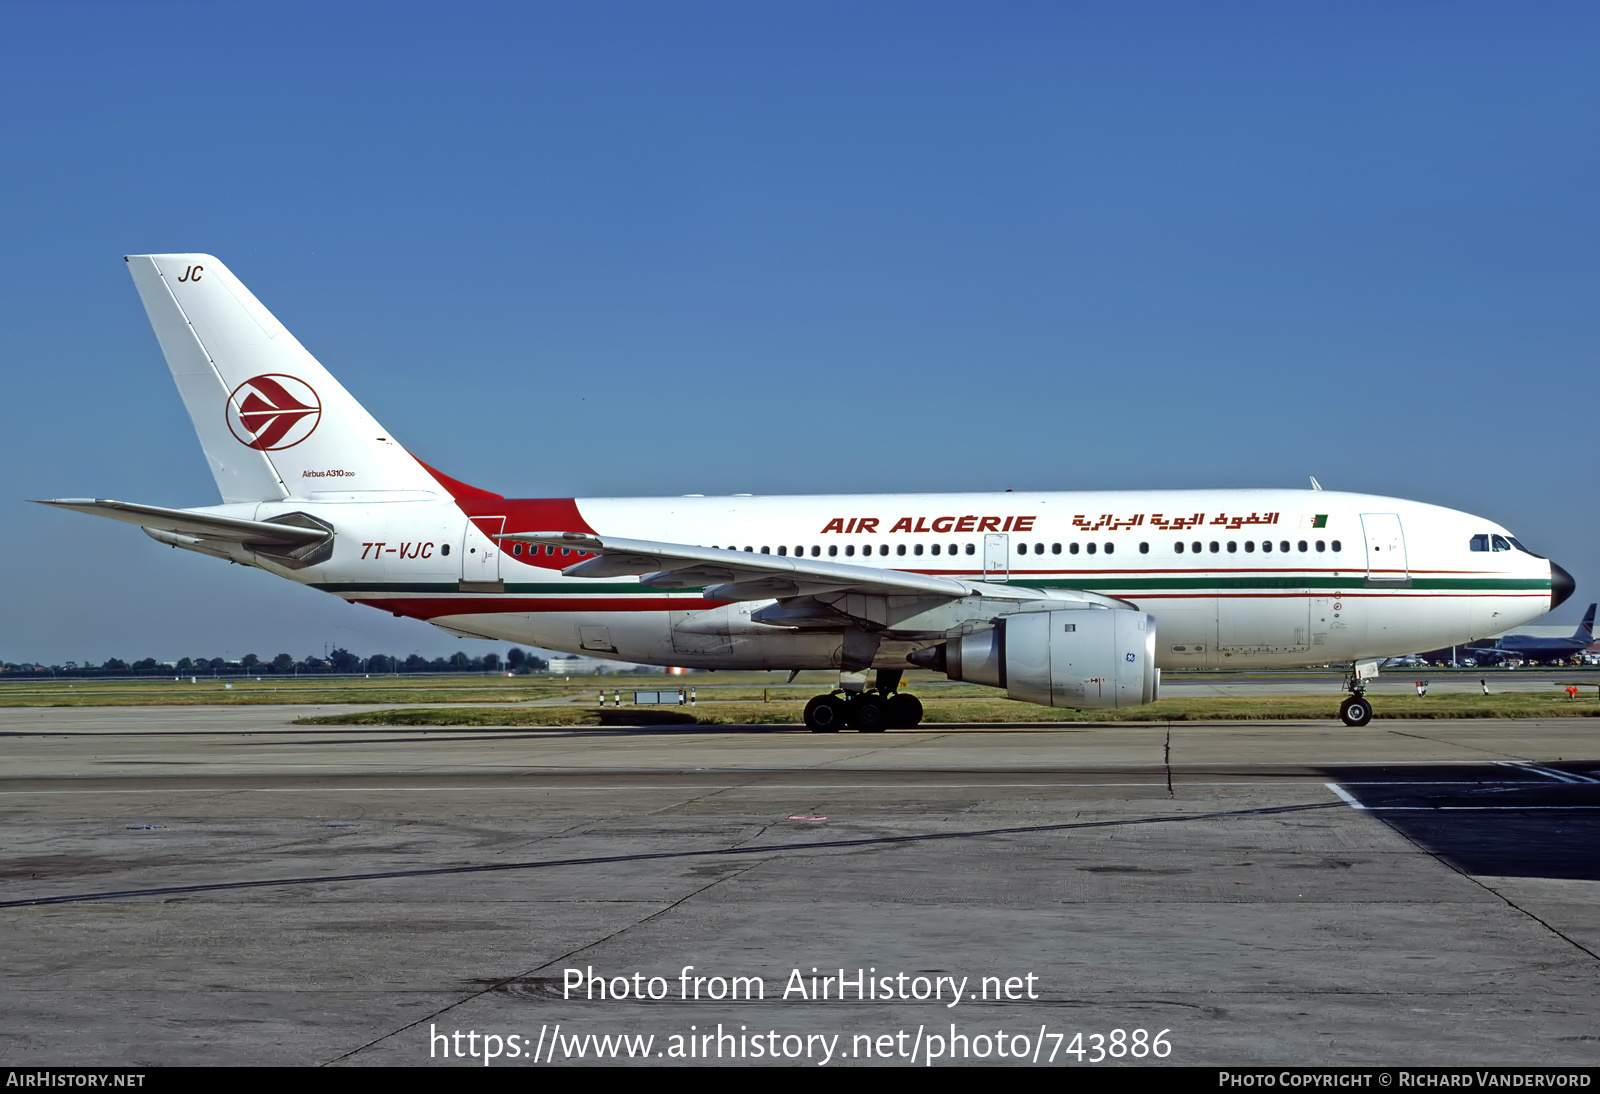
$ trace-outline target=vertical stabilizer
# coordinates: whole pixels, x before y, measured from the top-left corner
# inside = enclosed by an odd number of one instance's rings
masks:
[[[289,497],[307,498],[315,492],[421,491],[439,494],[439,484],[347,392],[216,258],[200,254],[127,256],[127,263],[225,502],[274,501]]]
[[[1590,644],[1594,641],[1593,628],[1596,612],[1596,604],[1591,604],[1572,638]]]

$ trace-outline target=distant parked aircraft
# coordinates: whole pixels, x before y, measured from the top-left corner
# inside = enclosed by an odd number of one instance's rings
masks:
[[[1578,659],[1594,642],[1593,627],[1597,605],[1591,604],[1574,634],[1567,638],[1545,638],[1527,634],[1507,635],[1491,646],[1466,647],[1479,655],[1480,663],[1487,657],[1504,660],[1514,656],[1530,662],[1559,664]]]

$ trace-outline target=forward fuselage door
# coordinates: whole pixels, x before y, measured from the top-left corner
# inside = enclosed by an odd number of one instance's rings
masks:
[[[984,535],[984,580],[992,582],[1006,582],[1009,577],[1009,563],[1010,559],[1009,534],[990,534]]]
[[[1367,557],[1367,583],[1372,584],[1397,585],[1409,583],[1410,577],[1403,531],[1398,514],[1361,514]]]

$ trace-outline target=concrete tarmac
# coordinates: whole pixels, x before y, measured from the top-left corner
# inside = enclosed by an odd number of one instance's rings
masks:
[[[786,727],[529,730],[291,727],[292,718],[336,708],[20,708],[0,711],[6,765],[0,783],[0,937],[5,942],[0,1047],[5,1065],[310,1064],[465,1064],[516,1067],[604,1062],[773,1064],[1039,1063],[1314,1064],[1600,1064],[1600,751],[1597,719],[1444,721],[1185,723],[816,735]]]

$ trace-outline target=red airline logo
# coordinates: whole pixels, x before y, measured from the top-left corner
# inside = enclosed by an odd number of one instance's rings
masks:
[[[318,427],[321,411],[320,399],[311,387],[295,377],[282,374],[264,374],[245,381],[229,397],[226,414],[230,429],[239,441],[249,447],[265,451],[289,448],[305,440]]]

